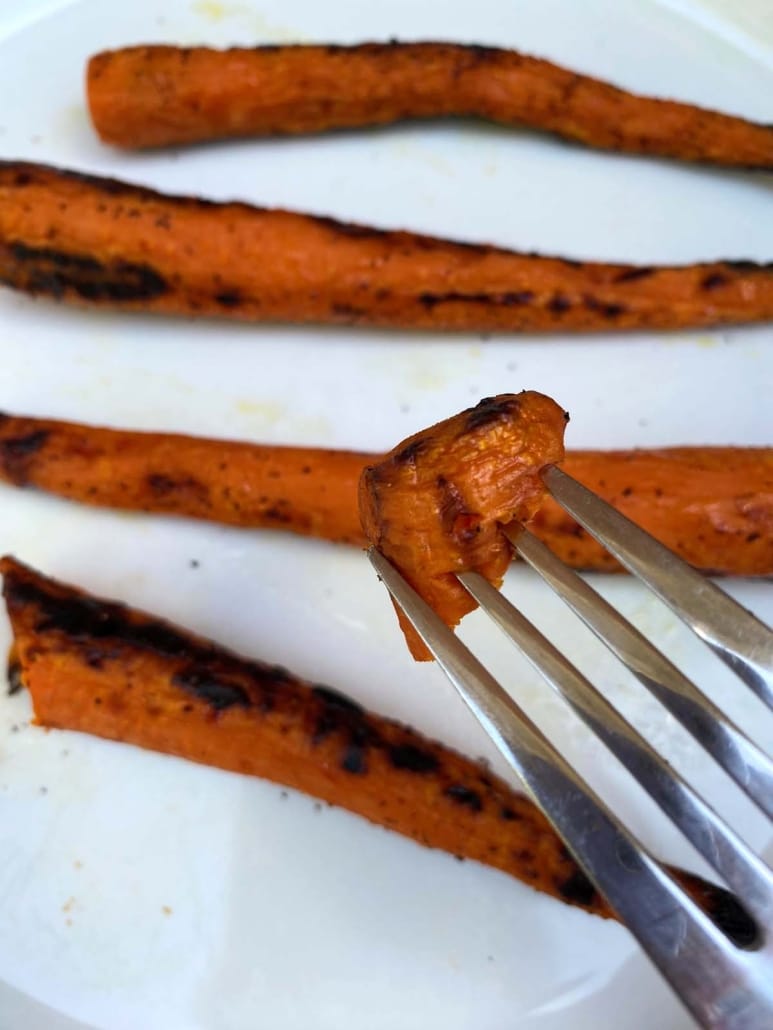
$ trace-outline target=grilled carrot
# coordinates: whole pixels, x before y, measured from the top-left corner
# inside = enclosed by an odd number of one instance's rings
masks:
[[[602,149],[753,168],[773,168],[773,128],[684,103],[638,96],[593,78],[517,52],[472,45],[391,42],[343,46],[293,45],[225,50],[146,45],[99,53],[89,60],[87,70],[88,103],[95,128],[104,142],[131,148],[154,147],[222,138],[307,133],[388,123],[415,118],[474,116],[509,125],[523,125]]]
[[[479,764],[397,722],[368,712],[337,691],[304,682],[282,668],[242,658],[155,617],[90,595],[45,577],[8,556],[0,561],[4,595],[14,636],[10,682],[29,688],[38,725],[81,731],[280,783],[341,807],[423,844],[495,867],[556,898],[605,917],[613,915],[535,806]],[[738,940],[749,940],[757,929],[729,893],[687,873],[676,872],[691,894]]]
[[[314,448],[256,444],[170,434],[114,430],[54,420],[0,414],[0,481],[49,492],[78,502],[121,509],[197,518],[247,528],[277,529],[365,547],[357,506],[357,485],[364,467],[380,461],[382,455]],[[697,567],[712,572],[748,576],[773,576],[773,448],[713,447],[682,447],[656,450],[568,452],[563,468]],[[618,570],[613,558],[549,497],[529,525],[567,564],[580,569]]]
[[[137,186],[23,162],[0,162],[0,281],[21,290],[83,305],[176,314],[304,323],[339,323],[426,329],[564,331],[658,328],[769,320],[773,315],[773,266],[731,262],[653,268],[574,261],[520,254],[489,246],[462,244],[404,232],[388,232],[290,212],[163,195]]]
[[[501,527],[510,522],[526,523],[542,505],[547,492],[539,473],[546,467],[564,460],[563,434],[568,415],[551,399],[539,393],[525,392],[492,397],[401,442],[379,462],[364,468],[359,485],[359,508],[363,528],[370,543],[391,560],[407,581],[450,627],[455,627],[478,604],[457,580],[456,573],[476,571],[499,588],[514,552]],[[420,661],[433,660],[432,654],[396,603],[397,617],[413,657]]]
[[[702,447],[698,446],[626,451],[579,451],[568,454],[562,468],[613,505],[694,566],[709,574],[748,576],[773,576],[773,447]],[[528,527],[549,545],[556,554],[573,567],[616,572],[618,563],[549,496]]]
[[[357,507],[357,482],[369,455],[355,452],[226,441],[162,433],[140,433],[98,428],[81,424],[0,414],[0,480],[22,487],[33,487],[83,503],[108,507],[198,518],[248,528],[274,528],[363,547],[364,543]]]

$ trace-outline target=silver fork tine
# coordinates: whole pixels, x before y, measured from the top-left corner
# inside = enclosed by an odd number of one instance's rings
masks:
[[[529,620],[483,577],[476,573],[458,574],[459,580],[485,611],[520,649],[527,658],[613,753],[734,891],[743,899],[751,914],[762,924],[773,924],[773,876],[766,866],[717,814],[612,706],[601,694]]]
[[[767,815],[773,818],[773,762],[730,721],[693,683],[583,579],[555,556],[546,545],[526,529],[520,527],[503,529],[517,551],[562,598],[613,652],[681,723],[701,745]]]
[[[769,706],[773,709],[773,632],[739,604],[681,559],[581,484],[554,465],[543,471],[543,480],[553,496],[581,525],[597,539],[630,571],[643,581]]]
[[[636,839],[629,833],[560,755],[482,665],[381,554],[372,548],[368,556],[383,582],[435,656],[445,673],[571,850],[583,870],[611,904],[665,978],[702,1025],[727,1030],[756,1030],[773,1022],[773,980],[770,953],[737,950]]]

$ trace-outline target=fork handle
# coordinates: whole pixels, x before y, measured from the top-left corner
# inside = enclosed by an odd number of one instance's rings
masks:
[[[433,654],[449,679],[569,848],[582,869],[610,903],[658,969],[702,1026],[727,1030],[754,1030],[773,1025],[772,944],[756,951],[739,952],[664,869],[624,827],[471,652],[378,551],[372,548],[367,554],[378,575]]]

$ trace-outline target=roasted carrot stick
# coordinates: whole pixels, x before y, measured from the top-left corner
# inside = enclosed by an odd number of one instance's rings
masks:
[[[357,506],[357,483],[364,467],[380,460],[381,455],[314,448],[256,444],[169,434],[114,430],[54,420],[0,414],[0,481],[45,491],[83,503],[204,519],[241,527],[277,529],[365,547]],[[568,452],[563,467],[695,566],[711,572],[748,576],[773,576],[773,448],[713,447],[681,447],[655,450]],[[549,497],[529,526],[571,567],[612,571],[618,568],[614,560]]]
[[[66,422],[0,415],[0,480],[24,487],[34,487],[84,503],[107,507],[199,518],[247,528],[274,528],[364,547],[357,506],[357,483],[369,455],[355,452],[224,441],[171,434],[126,432]]]
[[[140,187],[23,162],[0,162],[0,281],[18,289],[84,305],[166,313],[302,323],[339,323],[431,329],[560,331],[659,328],[769,320],[773,315],[773,266],[733,262],[657,268],[579,262],[521,254],[489,246],[461,244],[405,232],[388,232],[290,212],[162,195]]]
[[[104,142],[132,148],[161,146],[221,138],[323,132],[327,130],[389,123],[414,118],[473,116],[510,125],[525,125],[597,148],[737,166],[773,169],[773,128],[683,103],[637,96],[609,84],[517,52],[487,47],[444,43],[394,43],[347,46],[292,45],[220,51],[202,47],[138,46],[96,54],[89,60],[87,71],[88,103],[95,128]]]
[[[94,597],[45,577],[8,556],[0,561],[3,589],[14,636],[10,683],[29,687],[38,725],[81,731],[277,782],[344,808],[423,844],[495,867],[552,896],[607,918],[613,915],[535,806],[479,764],[397,722],[368,712],[336,691],[304,682],[282,668],[242,658],[153,616]],[[675,872],[690,892],[738,941],[752,939],[757,930],[731,894],[688,873]]]
[[[370,543],[391,561],[423,599],[452,628],[478,604],[457,580],[456,573],[476,571],[499,588],[514,552],[502,529],[503,524],[527,522],[544,502],[547,492],[539,473],[547,466],[564,460],[563,434],[568,415],[551,399],[539,393],[525,392],[492,397],[399,443],[384,459],[364,469],[359,483],[359,507],[363,530]],[[413,657],[420,661],[433,660],[432,654],[396,603],[396,614]]]

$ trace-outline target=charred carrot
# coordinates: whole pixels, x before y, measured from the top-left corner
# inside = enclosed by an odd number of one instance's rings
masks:
[[[282,668],[242,658],[158,618],[90,595],[45,577],[8,556],[0,561],[4,595],[14,638],[12,682],[29,688],[38,725],[84,732],[277,782],[341,807],[425,845],[495,867],[556,898],[607,918],[613,915],[536,807],[479,764],[395,721],[368,712],[333,689],[308,684]],[[676,872],[691,894],[739,941],[753,939],[757,928],[729,893],[687,873]]]
[[[22,162],[0,162],[0,282],[27,292],[87,306],[264,321],[354,324],[442,330],[568,331],[682,327],[733,322],[757,322],[773,318],[773,268],[745,261],[656,268],[583,262],[521,254],[490,246],[463,244],[405,232],[384,231],[286,211],[166,195],[124,183]]]
[[[214,440],[173,434],[125,432],[60,421],[0,415],[0,480],[24,487],[30,486],[84,503],[107,507],[197,518],[248,528],[273,528],[360,546],[365,545],[357,509],[357,484],[368,455],[355,452]]]
[[[223,138],[323,132],[328,130],[383,124],[414,118],[473,116],[507,125],[530,126],[596,148],[735,166],[773,169],[773,127],[683,103],[634,95],[605,82],[514,51],[472,45],[391,42],[344,46],[288,45],[225,50],[149,45],[98,53],[89,60],[87,70],[88,103],[95,128],[104,142],[130,148],[153,147]]]
[[[690,563],[707,573],[746,576],[773,576],[773,447],[702,447],[698,446],[624,451],[579,451],[568,454],[562,468],[590,488]],[[616,572],[618,563],[549,496],[528,527],[560,557],[574,567]]]
[[[293,447],[109,429],[54,420],[0,414],[0,481],[49,492],[78,502],[107,507],[197,518],[247,528],[279,529],[365,547],[357,506],[357,483],[364,467],[380,460],[381,455],[306,447]],[[698,568],[719,573],[748,576],[773,576],[773,447],[680,447],[654,450],[568,452],[563,467]],[[617,570],[618,566],[606,551],[549,497],[529,525],[568,565],[583,569]]]
[[[476,571],[499,588],[514,552],[501,526],[530,520],[548,494],[539,473],[547,466],[564,460],[563,434],[568,415],[551,399],[539,393],[525,391],[490,398],[399,443],[382,461],[364,468],[359,485],[359,507],[363,530],[370,543],[392,562],[421,597],[452,628],[478,604],[457,579],[456,573]],[[433,660],[432,654],[398,605],[394,607],[410,651],[417,661]]]

